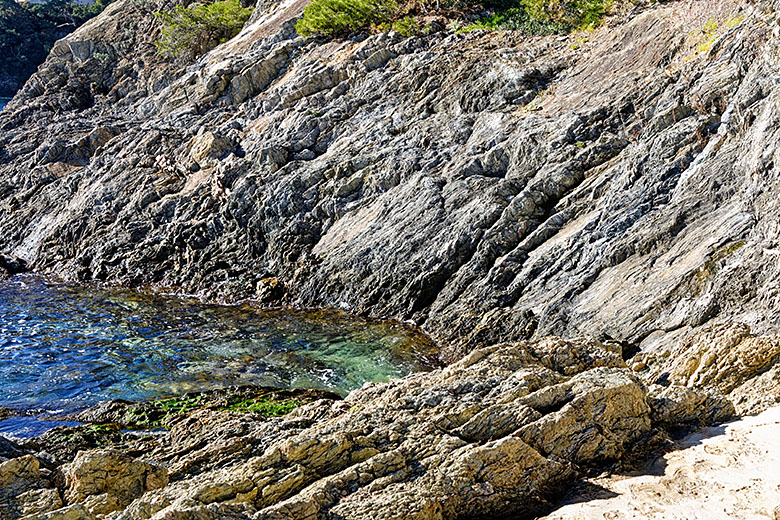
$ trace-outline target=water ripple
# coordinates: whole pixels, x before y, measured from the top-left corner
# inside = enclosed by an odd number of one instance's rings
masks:
[[[346,393],[368,381],[381,381],[431,367],[432,343],[419,333],[392,322],[372,322],[335,313],[315,312],[261,311],[248,306],[232,307],[204,304],[190,300],[50,282],[36,277],[18,277],[0,283],[0,407],[71,411],[109,398],[140,399],[246,383],[284,387],[315,387]]]

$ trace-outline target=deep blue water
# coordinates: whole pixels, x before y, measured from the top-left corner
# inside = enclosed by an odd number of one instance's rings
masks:
[[[246,383],[284,387],[315,387],[346,393],[368,381],[382,381],[392,376],[400,376],[430,367],[431,342],[418,333],[394,322],[371,322],[337,313],[317,312],[262,311],[248,306],[234,307],[203,304],[193,300],[50,282],[36,277],[16,277],[0,283],[0,406],[15,409],[39,409],[52,413],[74,411],[105,399],[142,399]],[[14,421],[0,422],[0,432],[14,432],[18,427]]]
[[[0,97],[0,111],[4,109],[6,105],[10,100],[10,98],[8,98]]]

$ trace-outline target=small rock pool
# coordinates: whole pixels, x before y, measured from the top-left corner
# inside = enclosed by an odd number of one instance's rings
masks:
[[[248,306],[207,305],[196,300],[87,286],[78,286],[48,281],[34,276],[19,276],[0,282],[0,409],[35,411],[26,417],[15,416],[0,421],[0,433],[22,436],[36,435],[60,423],[48,419],[114,398],[137,400],[241,384],[251,384],[289,388],[321,388],[344,394],[368,381],[383,381],[435,366],[435,345],[423,334],[395,322],[375,322],[333,312],[264,311]]]

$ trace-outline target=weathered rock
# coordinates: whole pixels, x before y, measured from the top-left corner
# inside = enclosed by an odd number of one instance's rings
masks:
[[[360,313],[412,320],[448,341],[447,356],[456,360],[475,346],[550,334],[611,338],[635,345],[654,332],[697,328],[714,318],[748,323],[759,334],[777,329],[778,227],[776,112],[780,98],[773,87],[780,39],[772,29],[779,5],[768,0],[742,4],[737,24],[720,23],[717,40],[708,52],[700,53],[695,22],[723,14],[708,2],[666,3],[604,28],[575,50],[565,37],[530,38],[512,33],[432,34],[407,40],[394,33],[327,42],[297,38],[292,25],[304,2],[288,2],[259,9],[240,35],[183,69],[161,60],[152,44],[160,33],[152,12],[163,5],[121,1],[59,43],[11,108],[0,116],[0,248],[28,259],[36,269],[75,279],[97,279],[128,284],[159,284],[212,298],[257,298],[268,304],[336,307]]]
[[[39,463],[37,459],[29,454],[21,457],[13,459],[0,463],[0,491],[4,495],[6,495],[36,483],[40,480]]]
[[[776,363],[771,369],[755,377],[748,380],[728,394],[729,398],[734,404],[736,411],[741,415],[754,414],[759,413],[767,409],[780,403],[780,367]]]
[[[67,24],[64,16],[57,20],[58,16],[52,13],[53,17],[40,16],[11,0],[0,0],[0,97],[9,97],[22,87],[38,66],[45,60],[48,50],[55,41],[65,36],[75,28],[72,18]]]
[[[767,370],[780,359],[780,338],[760,337],[751,334],[750,327],[745,324],[733,323],[719,323],[704,328],[680,342],[665,356],[666,362],[656,364],[647,378],[685,386],[717,389],[726,394],[747,380]]]
[[[95,517],[88,512],[81,504],[75,504],[46,513],[34,514],[25,517],[21,520],[95,520]]]
[[[22,517],[39,515],[60,509],[63,505],[59,492],[56,488],[41,488],[32,490],[19,494],[14,500],[14,511],[6,510],[7,517],[12,517],[16,514],[21,514]]]
[[[635,362],[648,365],[639,373],[647,382],[671,386],[666,390],[655,390],[651,392],[651,401],[657,395],[659,408],[675,407],[674,416],[687,414],[680,407],[688,408],[693,413],[700,412],[702,417],[719,416],[721,421],[728,412],[721,401],[719,395],[728,397],[739,414],[760,412],[780,400],[780,369],[777,364],[780,359],[780,338],[773,336],[755,336],[748,325],[739,323],[715,323],[684,336],[678,343],[664,350],[642,353],[635,358]],[[658,411],[663,416],[667,411]]]
[[[209,298],[258,298],[265,304],[329,307],[414,321],[445,340],[451,367],[353,391],[345,401],[317,400],[273,420],[203,408],[171,423],[169,433],[135,441],[129,455],[107,450],[85,451],[65,468],[67,508],[46,515],[109,515],[110,520],[470,518],[533,514],[582,470],[618,460],[656,425],[718,421],[731,410],[713,389],[752,410],[776,387],[777,331],[780,233],[779,170],[778,1],[746,2],[737,23],[725,25],[707,53],[700,53],[689,20],[710,17],[712,2],[669,3],[601,29],[578,50],[564,37],[531,38],[513,33],[432,34],[406,40],[394,32],[328,42],[297,38],[292,24],[305,2],[286,2],[254,15],[241,34],[185,68],[162,61],[151,44],[160,32],[152,12],[163,5],[118,0],[99,17],[53,47],[51,56],[0,119],[0,248],[66,278],[173,287]],[[640,354],[628,369],[622,358],[652,343],[668,350]],[[605,342],[542,338],[549,334],[602,337]],[[648,391],[640,378],[666,386]]]
[[[145,492],[163,487],[168,483],[167,471],[162,467],[142,462],[119,452],[108,450],[95,450],[79,453],[74,461],[62,468],[66,481],[65,499],[71,504],[80,503],[92,514],[99,515],[122,509]]]
[[[229,416],[203,410],[175,426],[158,453],[177,453],[176,467],[187,467],[187,459],[202,467],[203,449],[209,458],[228,461],[199,472],[172,469],[177,481],[132,503],[117,519],[216,518],[229,514],[241,518],[448,518],[533,512],[545,507],[546,500],[577,474],[577,469],[619,459],[625,450],[651,429],[650,414],[643,387],[612,348],[595,342],[547,339],[534,342],[500,345],[476,351],[459,362],[441,370],[380,384],[367,385],[341,402],[318,401],[302,406],[281,419],[264,422],[262,433],[248,421],[242,428]],[[248,443],[265,446],[236,459],[234,445]]]
[[[667,387],[652,385],[648,393],[648,400],[652,410],[654,421],[669,426],[681,425],[696,426],[716,424],[734,418],[736,412],[733,404],[716,390],[700,390],[678,385],[671,385]]]
[[[649,472],[630,474],[604,474],[586,479],[587,485],[581,486],[562,500],[558,509],[541,520],[666,520],[674,519],[697,520],[725,519],[736,520],[773,519],[775,505],[780,503],[780,454],[776,448],[776,440],[780,432],[780,408],[776,407],[756,417],[748,417],[716,427],[702,428],[676,441],[679,449],[658,456]]]
[[[38,459],[31,455],[26,455],[0,463],[0,518],[12,519],[34,514],[47,512],[59,508],[63,505],[57,490],[52,488],[49,483],[42,478]]]
[[[0,435],[0,462],[4,462],[10,459],[20,457],[25,454],[21,450],[20,446],[16,443]],[[6,418],[2,416],[2,412],[0,412],[0,418]]]

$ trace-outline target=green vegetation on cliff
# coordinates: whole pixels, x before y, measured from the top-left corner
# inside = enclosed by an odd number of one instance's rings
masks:
[[[380,31],[394,29],[406,37],[426,32],[425,26],[420,20],[433,16],[447,18],[457,27],[463,14],[489,10],[492,14],[464,27],[465,31],[482,29],[493,30],[518,30],[530,34],[566,33],[572,30],[598,26],[619,0],[439,0],[435,2],[412,0],[313,0],[305,9],[303,17],[296,24],[296,31],[303,37],[315,35],[336,36],[362,30]]]
[[[101,12],[114,0],[96,0],[92,3],[84,5],[71,2],[68,0],[49,0],[45,3],[41,4],[24,4],[24,8],[43,20],[59,26],[70,26],[73,30]]]
[[[155,16],[161,21],[163,26],[161,39],[155,43],[160,53],[169,57],[193,58],[201,55],[238,34],[252,13],[252,8],[245,8],[240,5],[238,0],[226,0],[205,4],[179,5],[168,11],[156,12]]]

